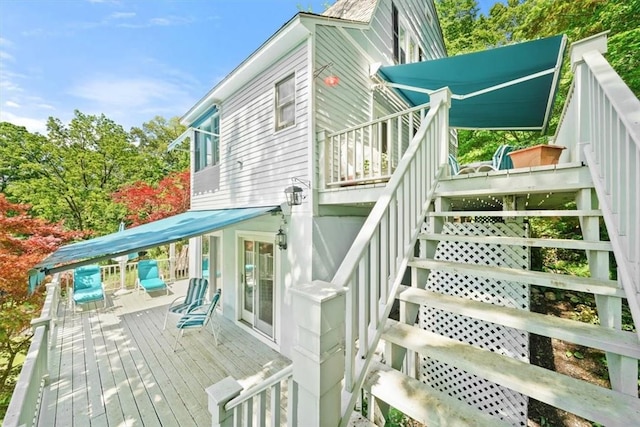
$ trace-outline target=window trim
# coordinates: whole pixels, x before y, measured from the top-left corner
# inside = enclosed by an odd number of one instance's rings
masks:
[[[297,102],[296,89],[296,73],[294,72],[277,81],[274,85],[274,127],[276,132],[278,132],[296,125],[296,114],[295,114]],[[287,101],[283,104],[279,104],[278,88],[282,85],[289,82],[290,80],[293,85],[292,99]],[[293,105],[293,117],[291,121],[285,122],[281,121],[283,108]]]
[[[194,172],[198,172],[213,166],[219,165],[221,160],[220,155],[220,110],[216,110],[198,121],[197,126],[193,126],[194,136]],[[217,119],[217,125],[218,133],[211,132],[210,130],[200,129],[205,124],[209,124],[211,130],[213,130],[213,121]],[[211,137],[209,144],[203,143],[199,143],[199,138],[198,133],[207,135]],[[203,146],[207,149],[204,154],[204,163],[201,159]],[[217,142],[214,146],[214,140],[217,139]],[[210,155],[211,160],[208,159]]]

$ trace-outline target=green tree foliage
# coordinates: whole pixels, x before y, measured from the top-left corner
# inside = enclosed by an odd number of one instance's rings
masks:
[[[130,136],[123,128],[104,116],[92,116],[76,111],[75,116],[67,126],[56,118],[50,118],[47,125],[48,133],[46,137],[38,135],[26,135],[24,129],[13,129],[13,134],[23,135],[23,139],[2,138],[6,150],[12,152],[12,163],[18,162],[18,174],[5,190],[12,199],[32,205],[32,211],[38,216],[53,222],[64,221],[67,228],[78,230],[92,230],[105,233],[121,214],[111,201],[110,194],[123,184],[137,171],[139,157],[134,145],[130,141]],[[14,125],[5,125],[3,129]]]
[[[609,29],[608,58],[610,63],[636,95],[640,95],[640,0],[615,1],[599,0],[509,0],[495,3],[490,9],[487,17],[479,13],[477,0],[435,0],[449,55],[453,55],[495,47],[515,42],[560,34],[566,34],[570,43]],[[547,138],[536,132],[505,132],[460,130],[458,159],[463,163],[488,159],[498,146],[506,143],[519,146],[527,146],[545,142]],[[572,77],[566,56],[562,75],[547,135],[555,131]]]
[[[188,151],[166,151],[168,144],[183,132],[184,128],[176,118],[167,121],[160,116],[127,133],[121,126],[104,116],[86,115],[76,110],[74,117],[67,126],[55,118],[49,118],[47,135],[31,134],[24,128],[8,123],[0,123],[0,192],[5,193],[12,201],[30,204],[33,214],[52,222],[64,221],[65,227],[76,230],[91,230],[98,234],[113,232],[127,213],[122,205],[112,202],[111,193],[138,180],[155,185],[170,173],[188,168],[189,160]]]
[[[38,316],[43,300],[42,287],[31,294],[27,289],[28,271],[48,254],[56,249],[61,244],[81,235],[76,232],[67,232],[58,224],[51,224],[39,219],[33,218],[28,214],[29,206],[9,202],[4,195],[0,193],[0,419],[2,419],[14,386],[17,375],[21,367],[17,357],[26,352],[31,340],[30,320]]]
[[[167,151],[168,145],[185,131],[186,127],[180,124],[178,116],[167,120],[161,116],[157,116],[150,121],[144,123],[141,128],[133,127],[130,132],[133,140],[137,145],[141,154],[146,160],[140,165],[140,170],[137,178],[146,182],[156,183],[171,173],[181,171],[189,168],[190,157],[188,152],[178,149]]]

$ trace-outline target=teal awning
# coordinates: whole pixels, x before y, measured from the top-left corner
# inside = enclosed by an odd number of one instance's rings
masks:
[[[60,248],[36,266],[35,269],[44,270],[49,274],[87,264],[150,248],[188,238],[193,237],[262,215],[278,208],[274,206],[262,207],[198,211],[191,211],[100,237],[67,245]]]
[[[404,96],[409,103],[415,106],[429,103],[429,92],[447,87],[452,91],[452,101],[449,118],[451,127],[477,129],[544,130],[548,121],[554,97],[566,42],[565,36],[561,35],[548,38],[511,45],[473,53],[415,63],[383,67],[378,70],[381,77]]]

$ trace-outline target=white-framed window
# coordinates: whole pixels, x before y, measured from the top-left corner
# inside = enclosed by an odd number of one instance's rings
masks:
[[[276,83],[275,88],[275,127],[276,131],[295,125],[295,74],[291,74],[282,80]]]
[[[198,171],[210,166],[216,165],[220,162],[220,158],[219,113],[216,111],[197,125],[194,130],[195,156],[195,170]]]

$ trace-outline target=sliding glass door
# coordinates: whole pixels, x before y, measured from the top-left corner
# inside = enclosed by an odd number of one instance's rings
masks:
[[[241,240],[242,246],[241,266],[242,270],[242,319],[250,324],[256,329],[272,338],[274,333],[275,303],[274,248],[274,243],[246,238]]]

